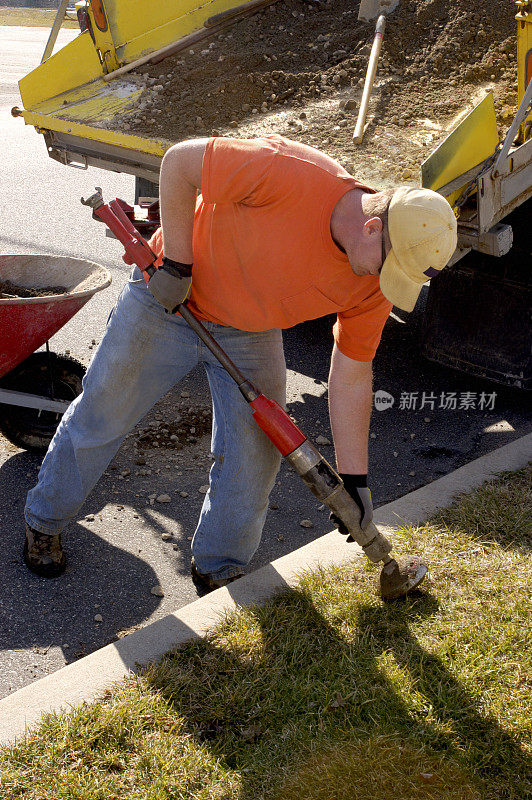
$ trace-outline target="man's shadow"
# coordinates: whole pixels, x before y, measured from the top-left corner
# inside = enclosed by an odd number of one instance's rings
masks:
[[[160,582],[156,573],[144,559],[125,549],[113,545],[91,530],[91,525],[71,522],[63,542],[67,552],[67,570],[61,577],[52,580],[40,577],[29,571],[22,559],[24,536],[23,510],[27,490],[34,485],[39,457],[22,451],[6,460],[0,468],[0,528],[2,540],[0,599],[0,650],[16,651],[38,646],[40,651],[55,646],[62,647],[65,660],[71,661],[94,650],[115,638],[117,632],[138,626],[151,616],[162,600],[149,591]],[[102,495],[102,502],[91,504],[90,511],[96,514],[106,505]],[[88,512],[81,510],[78,520]],[[102,621],[94,620],[98,613]]]
[[[419,594],[416,599],[388,606],[358,605],[355,596],[351,608],[342,607],[342,617],[356,622],[354,634],[345,639],[332,627],[305,592],[297,591],[274,599],[268,607],[248,609],[260,646],[245,640],[239,657],[226,640],[240,641],[228,628],[223,636],[206,640],[167,656],[161,670],[148,671],[148,681],[170,701],[177,717],[184,719],[185,732],[211,751],[214,760],[237,772],[242,783],[241,800],[256,800],[258,786],[267,785],[273,798],[298,796],[287,792],[289,783],[297,788],[297,776],[305,771],[308,783],[323,781],[322,772],[341,770],[348,779],[349,764],[332,764],[356,742],[386,742],[390,759],[378,765],[384,780],[395,780],[392,762],[400,763],[402,745],[426,755],[426,764],[442,763],[472,790],[462,796],[483,796],[482,784],[489,785],[491,798],[522,798],[530,763],[518,743],[481,709],[481,703],[464,688],[449,671],[442,660],[424,648],[411,628],[436,613],[438,605],[432,596]],[[416,698],[413,703],[403,697],[381,665],[391,659],[413,688]],[[263,763],[271,764],[264,752],[275,752],[275,787]],[[353,762],[353,780],[365,782],[358,765]],[[278,676],[276,689],[271,683],[272,670]],[[448,797],[452,795],[428,793],[430,797]],[[357,796],[357,782],[352,785],[353,797]],[[309,751],[309,732],[312,740],[312,760]],[[330,798],[337,796],[331,784]]]

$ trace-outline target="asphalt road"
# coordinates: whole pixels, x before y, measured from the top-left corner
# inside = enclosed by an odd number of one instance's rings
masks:
[[[189,576],[190,542],[203,497],[199,489],[208,480],[209,444],[207,435],[179,451],[147,448],[144,468],[134,464],[133,446],[138,430],[125,444],[64,537],[70,563],[64,576],[51,582],[30,574],[21,561],[25,493],[35,482],[41,458],[17,449],[0,436],[0,531],[2,536],[0,598],[0,697],[109,642],[122,633],[156,619],[196,598]],[[419,356],[419,329],[424,297],[413,314],[394,313],[387,324],[375,364],[375,389],[393,396],[394,403],[373,414],[370,448],[370,472],[375,506],[388,502],[525,433],[531,429],[522,394],[440,368]],[[97,296],[52,339],[52,349],[61,353],[66,349],[87,364],[128,271],[121,261],[119,243],[106,238],[78,199],[100,184],[106,197],[133,198],[133,178],[94,169],[79,171],[49,160],[41,136],[10,115],[10,107],[20,104],[16,81],[39,62],[48,34],[47,29],[0,28],[0,143],[4,154],[2,174],[0,252],[68,255],[95,260],[112,271],[113,286]],[[330,318],[302,325],[285,332],[290,411],[311,439],[321,435],[330,441],[327,407],[327,374],[332,339]],[[254,569],[331,530],[327,514],[294,474],[282,467],[260,548],[249,568]],[[198,370],[168,395],[139,426],[171,421],[177,412],[209,407],[205,377]],[[172,502],[162,505],[149,496],[168,492]],[[321,446],[323,454],[333,460],[331,444]],[[162,586],[164,598],[151,593],[152,587]],[[76,32],[63,31],[60,38],[65,42]],[[448,399],[456,392],[457,408]],[[313,527],[299,525],[306,518]]]

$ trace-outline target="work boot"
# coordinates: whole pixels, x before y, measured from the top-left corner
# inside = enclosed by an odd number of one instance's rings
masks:
[[[66,564],[66,558],[61,545],[61,538],[60,534],[52,535],[41,533],[33,529],[26,523],[25,541],[23,553],[24,560],[29,569],[40,576],[52,578],[58,576],[65,570]]]
[[[191,577],[199,595],[202,596],[227,585],[233,582],[243,576],[239,575],[224,579],[216,579],[211,576],[212,575],[200,573],[197,569],[193,558],[192,557],[191,566]]]

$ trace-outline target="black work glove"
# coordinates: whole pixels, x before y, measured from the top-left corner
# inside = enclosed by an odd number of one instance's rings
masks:
[[[189,293],[192,281],[191,275],[192,271],[192,265],[174,261],[164,256],[162,264],[154,273],[151,277],[148,283],[148,287],[153,295],[163,306],[169,312],[174,312],[178,305],[185,301]]]
[[[346,490],[359,507],[361,515],[360,526],[364,530],[372,520],[373,516],[373,509],[370,489],[367,487],[367,475],[359,475],[339,473]],[[350,533],[342,522],[332,511],[329,518],[343,535],[347,535]],[[350,536],[347,541],[353,541]]]

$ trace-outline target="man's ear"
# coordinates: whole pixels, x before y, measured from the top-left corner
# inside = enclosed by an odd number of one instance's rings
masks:
[[[367,219],[366,220],[363,225],[364,233],[371,236],[376,235],[381,235],[383,228],[383,224],[381,218],[377,216],[374,216]]]

